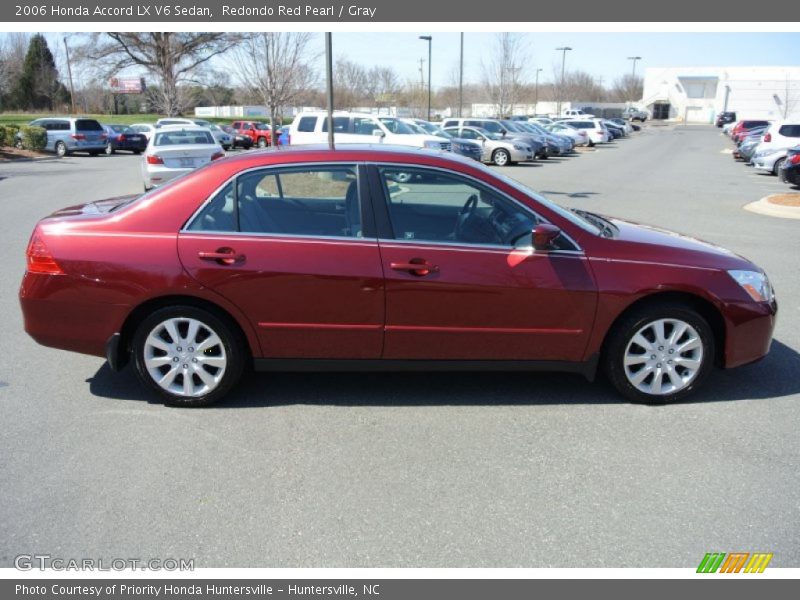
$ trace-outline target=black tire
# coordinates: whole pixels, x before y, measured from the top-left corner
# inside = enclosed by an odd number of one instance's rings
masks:
[[[265,137],[259,137],[257,141],[257,146],[260,148],[264,148],[268,146],[267,141]]]
[[[64,158],[67,154],[67,148],[63,141],[58,141],[55,145],[55,154],[60,158]]]
[[[90,156],[95,157],[99,155],[101,153],[98,151],[90,151],[89,154]]]
[[[495,150],[492,156],[492,162],[497,166],[506,166],[510,165],[511,161],[511,157],[509,152],[504,149],[500,148]]]
[[[776,161],[773,166],[772,173],[772,174],[777,176],[783,163],[784,163],[786,159],[785,157],[777,160]]]
[[[144,319],[135,332],[132,345],[133,359],[137,375],[144,386],[154,391],[164,398],[165,404],[182,407],[202,407],[211,405],[220,400],[232,390],[241,378],[248,356],[244,342],[231,324],[208,311],[190,306],[173,306],[159,309]],[[177,318],[196,319],[220,338],[225,353],[226,363],[222,377],[213,389],[201,395],[189,397],[170,392],[161,387],[148,372],[144,356],[146,340],[152,331],[166,320]],[[180,372],[175,378],[185,376]]]
[[[133,154],[138,155],[140,155],[142,152],[142,150],[138,149],[134,150],[133,149]]]
[[[713,368],[715,355],[715,340],[713,332],[707,321],[698,313],[686,305],[674,302],[661,302],[640,307],[623,316],[609,333],[602,357],[602,367],[609,380],[620,393],[633,402],[651,404],[662,404],[680,400],[691,394],[700,387]],[[630,382],[625,374],[624,359],[626,350],[634,335],[649,323],[659,319],[677,319],[691,326],[698,333],[702,346],[702,356],[699,368],[691,381],[685,386],[673,392],[664,394],[651,394],[641,391]]]

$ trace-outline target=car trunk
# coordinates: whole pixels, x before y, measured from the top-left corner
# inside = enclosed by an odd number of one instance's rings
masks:
[[[200,147],[193,145],[158,146],[153,153],[162,159],[165,167],[177,169],[192,168],[197,168],[210,162],[213,155],[220,150],[217,146],[209,144],[207,147]]]

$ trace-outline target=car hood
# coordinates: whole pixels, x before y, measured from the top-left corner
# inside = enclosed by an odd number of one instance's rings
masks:
[[[665,229],[619,219],[606,217],[617,229],[613,238],[605,238],[608,242],[608,258],[632,260],[665,264],[674,264],[715,269],[753,269],[754,265],[746,259],[727,249],[712,243]]]

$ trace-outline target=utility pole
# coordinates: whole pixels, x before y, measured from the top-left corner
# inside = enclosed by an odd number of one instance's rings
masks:
[[[564,88],[565,72],[565,66],[566,52],[573,49],[570,47],[565,46],[561,47],[555,49],[562,52],[562,60],[561,79],[559,89],[559,99],[557,104],[557,108],[558,116],[561,116],[562,108],[562,104]]]
[[[539,74],[543,69],[538,67],[535,72],[535,96],[534,113],[538,115],[538,103],[539,81]]]
[[[431,78],[432,66],[431,62],[432,56],[432,36],[428,35],[429,36],[419,36],[419,39],[423,40],[428,42],[428,99],[427,120],[430,121],[431,119],[431,107],[432,85]]]
[[[70,57],[68,44],[66,35],[63,39],[65,50],[68,73],[69,82],[70,86],[71,102],[71,114],[76,114],[75,101],[75,96]]]
[[[332,41],[332,33],[328,31],[325,35],[326,73],[327,99],[328,125],[328,143],[330,149],[334,150],[334,137],[333,114],[334,104],[333,81]]]
[[[461,32],[460,37],[460,56],[459,79],[459,98],[458,117],[462,117],[463,97],[463,79],[464,57],[463,53],[464,47],[464,34],[465,33]]]
[[[632,61],[632,68],[631,91],[632,96],[635,84],[636,62],[643,58],[639,56],[632,56],[627,59]],[[635,98],[630,98],[630,101],[633,102]]]

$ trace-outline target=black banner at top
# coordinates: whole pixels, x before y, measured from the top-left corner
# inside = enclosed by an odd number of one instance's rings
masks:
[[[236,22],[268,23],[273,22],[581,22],[738,22],[745,23],[774,21],[777,13],[782,23],[800,22],[800,3],[783,3],[778,12],[753,10],[752,3],[739,3],[705,0],[673,0],[668,4],[635,0],[571,0],[567,2],[504,0],[469,0],[432,2],[428,0],[351,0],[347,2],[335,2],[331,0],[197,0],[180,1],[135,0],[13,0],[0,4],[0,19],[6,23],[82,22]]]

